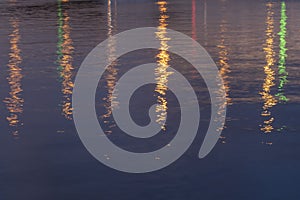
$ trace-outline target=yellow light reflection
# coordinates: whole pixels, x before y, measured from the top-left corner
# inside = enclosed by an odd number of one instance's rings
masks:
[[[223,86],[220,86],[224,90],[219,90],[221,95],[225,89],[225,96],[226,102],[222,105],[220,105],[220,107],[218,111],[218,116],[219,116],[221,120],[225,115],[227,105],[231,105],[232,104],[232,100],[229,95],[230,89],[229,73],[231,72],[229,63],[229,59],[228,54],[229,56],[228,48],[226,44],[226,39],[225,34],[228,30],[227,25],[227,21],[224,19],[222,19],[220,25],[220,38],[219,45],[217,45],[217,46],[219,50],[219,59],[218,63],[220,68],[219,69],[219,73],[223,80]],[[225,128],[224,124],[216,130],[216,131],[220,132]],[[222,143],[226,143],[225,141],[226,137],[225,136],[221,136],[220,138]],[[225,4],[222,8],[222,13],[226,13],[226,9]],[[226,1],[222,1],[223,4]]]
[[[22,69],[20,66],[22,62],[21,51],[19,47],[20,37],[19,26],[19,22],[18,18],[11,18],[10,23],[14,31],[9,35],[10,39],[10,46],[9,61],[8,65],[9,75],[7,78],[10,88],[9,97],[5,98],[4,103],[6,103],[7,108],[9,112],[9,116],[6,118],[9,123],[9,126],[13,127],[12,134],[17,137],[19,133],[18,127],[23,125],[20,120],[20,116],[23,111],[23,106],[24,100],[22,97],[22,87],[21,82],[23,77],[22,73]]]
[[[219,48],[219,63],[220,67],[219,72],[223,80],[224,87],[225,89],[227,105],[231,105],[232,104],[232,100],[229,96],[230,89],[229,84],[230,84],[229,79],[228,73],[230,73],[231,72],[229,62],[228,53],[228,49],[225,43],[225,38],[224,34],[227,30],[226,23],[226,21],[222,21],[222,25],[221,23],[220,28],[221,38],[220,43],[217,47]]]
[[[73,59],[72,55],[74,50],[73,42],[70,36],[71,29],[70,24],[70,18],[67,11],[62,11],[61,4],[63,3],[70,2],[67,0],[58,0],[58,8],[59,26],[58,35],[59,39],[58,46],[58,61],[59,66],[58,68],[62,87],[61,91],[63,95],[62,105],[62,114],[66,119],[71,120],[72,118],[72,111],[73,111],[71,103],[72,89],[73,91],[74,84],[72,80],[74,67],[72,63]]]
[[[114,88],[116,84],[117,80],[118,69],[116,68],[117,62],[117,58],[115,54],[116,50],[116,42],[115,38],[112,37],[114,33],[116,26],[116,16],[117,14],[116,1],[114,1],[115,6],[114,7],[114,19],[113,21],[112,8],[112,4],[111,0],[108,0],[107,15],[107,20],[108,34],[107,32],[108,40],[107,57],[108,63],[112,63],[111,64],[107,69],[107,73],[105,77],[107,88],[107,96],[103,98],[104,104],[105,109],[106,107],[106,113],[100,117],[103,119],[104,123],[108,123],[112,122],[108,118],[112,116],[112,110],[118,106],[117,97],[117,92],[114,93]],[[115,126],[114,122],[110,123],[110,127]],[[109,131],[106,131],[107,135],[111,133],[110,129]],[[109,120],[104,120],[107,119]]]
[[[273,68],[275,63],[274,40],[275,35],[274,32],[274,19],[273,4],[271,3],[267,3],[267,18],[266,22],[267,28],[265,32],[266,34],[266,40],[263,50],[264,48],[266,64],[264,67],[264,71],[265,75],[262,91],[260,93],[261,96],[264,101],[263,110],[261,114],[261,116],[265,119],[261,128],[261,130],[265,133],[269,133],[273,131],[273,125],[274,119],[271,115],[271,113],[270,109],[277,104],[277,101],[275,97],[271,93],[271,89],[275,84],[275,71]]]
[[[169,47],[167,42],[171,39],[166,36],[167,35],[167,31],[166,29],[168,25],[166,20],[170,17],[167,14],[167,2],[165,1],[158,1],[157,4],[159,6],[160,16],[159,21],[159,25],[157,28],[156,36],[160,41],[160,45],[159,52],[156,57],[157,57],[157,67],[155,71],[156,81],[156,85],[155,92],[157,92],[158,93],[156,110],[157,116],[156,122],[160,124],[162,129],[162,130],[166,130],[165,123],[167,115],[168,103],[167,104],[166,94],[168,87],[167,85],[168,81],[168,77],[173,73],[168,71],[170,56],[168,52]]]

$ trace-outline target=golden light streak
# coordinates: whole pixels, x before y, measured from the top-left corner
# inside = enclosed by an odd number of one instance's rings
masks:
[[[222,21],[224,22],[220,25],[221,32],[220,30],[221,36],[220,44],[217,46],[219,49],[219,63],[220,67],[219,72],[223,80],[224,87],[225,89],[226,99],[226,103],[227,105],[231,105],[232,104],[232,100],[229,96],[230,89],[229,84],[230,84],[229,79],[228,73],[230,73],[231,72],[229,63],[228,53],[228,49],[225,43],[225,38],[224,34],[227,30],[226,23],[226,21]]]
[[[168,84],[168,77],[173,73],[168,71],[170,56],[168,52],[169,47],[167,42],[171,39],[166,36],[167,34],[167,20],[169,17],[167,14],[167,2],[165,1],[160,1],[156,3],[159,7],[160,15],[159,21],[159,25],[157,28],[156,36],[160,41],[160,45],[159,52],[156,57],[157,57],[157,66],[158,66],[155,71],[156,81],[156,85],[155,92],[157,92],[158,93],[156,110],[157,116],[156,122],[160,124],[162,129],[162,130],[166,130],[165,123],[167,117],[168,103],[166,97],[166,93],[168,89],[167,82]]]
[[[14,128],[12,132],[13,136],[18,136],[19,132],[18,127],[23,125],[20,120],[20,116],[23,111],[23,106],[24,100],[21,93],[23,91],[21,83],[23,77],[22,72],[21,64],[22,62],[21,51],[19,47],[20,37],[21,39],[19,28],[19,19],[14,17],[10,19],[10,23],[14,31],[9,35],[10,39],[10,46],[9,61],[8,65],[9,75],[7,78],[10,88],[9,97],[5,98],[4,103],[6,103],[7,108],[9,112],[9,116],[6,117],[7,121],[8,121],[10,126]]]
[[[219,87],[222,87],[219,93],[222,94],[224,89],[225,91],[225,98],[226,100],[223,105],[220,105],[220,107],[218,111],[218,116],[219,116],[221,120],[225,115],[226,109],[227,106],[232,104],[232,100],[229,95],[230,89],[229,73],[231,72],[230,68],[229,59],[228,54],[229,56],[228,48],[226,44],[226,39],[225,34],[228,30],[227,25],[227,21],[224,19],[222,19],[220,25],[220,38],[219,45],[217,45],[217,46],[219,50],[219,59],[218,63],[220,67],[219,69],[219,73],[223,80],[223,85]],[[220,132],[225,128],[224,124],[216,130],[216,131]],[[224,136],[219,137],[222,141],[222,143],[226,143],[225,141],[226,137]],[[222,8],[222,13],[226,13],[226,9],[225,4]],[[223,4],[226,1],[222,1]]]
[[[270,109],[276,105],[277,101],[275,97],[271,93],[271,89],[275,84],[275,72],[273,68],[275,63],[274,40],[275,35],[274,32],[274,19],[273,4],[271,3],[267,3],[267,18],[266,22],[267,28],[265,32],[266,34],[266,40],[263,50],[264,48],[266,64],[264,67],[264,71],[265,75],[264,82],[262,87],[262,91],[260,93],[261,96],[264,101],[263,110],[261,114],[261,116],[265,118],[265,119],[261,128],[261,130],[265,133],[269,133],[273,131],[273,125],[274,119],[271,115],[271,113]]]
[[[72,118],[72,112],[73,110],[71,100],[72,92],[74,85],[73,80],[72,82],[73,72],[74,68],[72,63],[73,59],[72,55],[74,51],[73,42],[70,36],[71,31],[70,22],[70,18],[67,11],[62,12],[61,3],[65,3],[69,0],[58,0],[58,9],[59,25],[58,38],[59,36],[58,49],[58,62],[59,66],[58,68],[61,81],[62,87],[61,91],[63,95],[62,106],[62,114],[66,119],[71,120]]]

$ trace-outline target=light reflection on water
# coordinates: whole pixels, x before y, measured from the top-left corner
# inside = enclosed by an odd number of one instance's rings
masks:
[[[160,124],[163,130],[167,129],[166,128],[164,123],[166,120],[168,107],[168,103],[166,97],[166,93],[168,89],[168,77],[173,73],[168,71],[170,56],[168,52],[169,46],[168,47],[168,42],[171,38],[167,37],[167,32],[166,30],[168,25],[167,21],[169,17],[167,14],[167,2],[165,1],[158,1],[157,4],[159,6],[160,16],[159,21],[159,25],[157,28],[156,36],[160,41],[160,47],[159,52],[157,56],[157,66],[158,66],[155,71],[156,81],[156,87],[154,91],[158,93],[157,100],[158,105],[157,103],[156,109],[157,117],[156,122]]]
[[[265,76],[261,83],[257,82],[257,85],[262,83],[262,88],[259,93],[263,103],[261,115],[264,121],[260,123],[262,132],[267,133],[277,130],[274,126],[276,115],[275,105],[285,103],[289,100],[297,101],[297,95],[293,94],[289,95],[287,91],[289,86],[287,67],[287,9],[285,1],[278,3],[269,1],[266,5],[266,20],[265,41],[263,47],[263,51],[266,63],[263,70]],[[62,99],[61,104],[62,115],[67,119],[72,120],[72,112],[71,99],[75,67],[73,63],[74,51],[73,37],[71,38],[71,28],[72,20],[69,13],[72,9],[64,6],[65,4],[72,5],[70,0],[58,0],[57,3],[58,30],[57,57],[58,68],[61,84]],[[156,107],[157,117],[157,123],[161,124],[163,130],[165,127],[164,122],[167,116],[168,104],[166,97],[168,78],[171,74],[168,70],[170,59],[168,52],[168,39],[166,29],[170,24],[175,17],[168,13],[169,11],[168,5],[174,3],[161,0],[155,3],[156,9],[158,8],[159,14],[158,25],[156,34],[161,43],[161,47],[159,52],[156,56],[158,66],[155,72],[157,84],[155,90],[158,94],[157,99],[158,106]],[[22,62],[21,51],[19,47],[20,33],[19,27],[20,22],[18,17],[11,17],[9,21],[10,25],[14,30],[10,37],[11,51],[9,55],[10,60],[8,65],[9,71],[8,79],[10,87],[9,97],[5,98],[6,106],[10,113],[7,119],[11,127],[17,127],[23,124],[20,120],[20,116],[23,111],[22,87],[21,82],[23,78],[21,64]],[[220,73],[223,78],[226,93],[227,105],[232,105],[235,99],[230,94],[236,92],[230,87],[237,85],[230,81],[241,77],[230,65],[230,62],[235,62],[229,60],[229,52],[232,42],[230,35],[231,31],[229,25],[232,19],[226,14],[230,2],[226,1],[220,1],[220,13],[221,18],[217,25],[212,24],[211,27],[219,28],[215,38],[217,52],[215,56],[217,58],[216,62],[220,68]],[[116,0],[108,0],[106,3],[106,12],[105,25],[106,35],[109,39],[108,45],[107,58],[112,64],[108,69],[105,77],[107,93],[104,99],[106,111],[102,118],[107,119],[111,116],[113,107],[118,106],[117,98],[113,94],[113,89],[116,83],[118,74],[117,61],[114,54],[115,50],[116,42],[112,36],[118,32],[118,27],[117,23],[118,19],[117,4]],[[203,44],[208,46],[208,51],[212,47],[207,43],[211,42],[208,24],[211,19],[207,17],[209,3],[205,0],[202,1],[190,0],[190,15],[189,28],[191,37]],[[247,100],[254,103],[259,102],[254,98],[244,98],[241,94],[238,98]],[[10,1],[12,5],[18,5],[19,1]],[[281,30],[276,34],[277,26]],[[18,130],[14,130],[12,134],[17,134]],[[280,22],[275,20],[280,16]],[[231,53],[234,58],[234,48]],[[249,90],[249,95],[255,96]],[[103,121],[109,124],[109,119]],[[280,49],[276,56],[277,47]],[[261,73],[256,75],[261,77]],[[280,13],[277,12],[279,7]]]
[[[287,42],[286,40],[287,32],[287,21],[286,6],[285,1],[281,1],[281,11],[280,28],[280,32],[277,34],[280,36],[280,40],[279,49],[280,47],[279,55],[278,72],[279,78],[278,76],[279,81],[278,86],[278,91],[276,95],[275,95],[278,99],[278,103],[280,104],[284,104],[288,102],[289,100],[285,94],[285,86],[288,82],[288,73],[286,68],[287,50],[286,46]],[[280,127],[276,129],[278,130],[276,131],[283,131],[288,127],[285,125],[280,125]]]
[[[286,102],[289,100],[285,95],[284,90],[286,88],[284,88],[288,81],[288,73],[286,70],[286,66],[287,50],[286,46],[287,40],[286,42],[287,27],[286,29],[287,24],[286,5],[284,1],[281,4],[281,14],[280,27],[280,31],[278,34],[280,37],[280,41],[279,48],[280,46],[279,59],[278,69],[279,79],[278,92],[276,95],[279,99],[279,103]]]
[[[75,194],[69,198],[84,199],[89,192],[91,198],[116,199],[187,199],[241,199],[243,193],[246,199],[283,199],[290,195],[291,199],[299,199],[300,194],[296,195],[299,182],[299,122],[299,78],[300,26],[300,1],[254,1],[242,0],[238,1],[220,0],[163,0],[155,1],[107,0],[103,1],[93,0],[32,0],[28,1],[13,0],[0,3],[1,26],[0,43],[0,66],[5,66],[0,74],[0,96],[4,103],[0,108],[1,113],[0,126],[1,189],[0,196],[7,195],[9,199],[20,199],[26,197],[30,199],[53,199],[57,196]],[[150,55],[157,61],[156,83],[157,122],[164,122],[168,111],[173,112],[172,99],[166,98],[170,65],[178,67],[191,81],[199,96],[203,95],[205,88],[190,70],[168,53],[170,39],[165,28],[170,28],[185,33],[202,44],[212,56],[219,68],[224,81],[228,108],[228,119],[221,139],[226,145],[218,145],[205,160],[194,159],[192,155],[198,150],[201,139],[196,139],[194,144],[180,160],[170,167],[156,173],[134,176],[129,176],[115,172],[94,161],[79,142],[72,120],[71,98],[73,85],[72,81],[80,64],[91,49],[108,37],[107,60],[112,63],[103,77],[104,88],[99,91],[104,98],[100,106],[103,112],[102,119],[109,128],[116,125],[111,121],[112,109],[119,105],[113,92],[115,84],[122,72],[121,64],[132,66],[131,60],[124,58],[116,60],[115,54],[117,41],[111,36],[134,27],[157,27],[156,35],[162,46],[156,55]],[[172,134],[161,134],[165,137],[172,135],[174,122],[170,119],[166,131]],[[264,144],[273,144],[271,148],[261,144],[261,137],[268,138]],[[62,128],[67,134],[56,134],[57,127]],[[201,117],[205,120],[208,115],[204,107]],[[116,135],[115,140],[123,140],[123,136]],[[219,188],[215,193],[206,188]],[[231,188],[236,188],[240,193],[233,193]],[[11,134],[15,138],[22,136],[21,140],[13,140]],[[145,144],[153,147],[156,141]],[[230,184],[224,185],[224,180],[230,180]],[[224,108],[217,113],[222,116]],[[24,184],[24,180],[28,180],[31,184]],[[275,192],[269,192],[275,188],[280,188]],[[112,188],[121,192],[113,192]],[[164,193],[163,188],[169,189]],[[137,58],[142,62],[144,58]],[[105,133],[112,133],[109,129]]]
[[[264,67],[265,77],[262,90],[260,93],[262,98],[264,101],[263,110],[261,114],[261,115],[264,119],[263,126],[262,124],[261,130],[266,133],[270,133],[274,129],[273,127],[274,117],[272,116],[271,109],[273,107],[277,104],[277,101],[271,90],[275,85],[275,73],[274,66],[276,62],[275,58],[274,43],[275,34],[274,31],[274,14],[273,7],[274,7],[273,3],[267,3],[267,12],[266,27],[267,25],[266,32],[266,40],[263,49],[265,53],[265,56],[266,64]]]
[[[114,37],[111,37],[116,33],[117,29],[116,30],[117,23],[116,25],[117,17],[116,19],[117,13],[117,2],[114,0],[113,1],[109,0],[107,2],[107,35],[108,39],[107,54],[107,58],[106,58],[108,63],[111,63],[109,67],[107,69],[107,73],[105,77],[104,78],[106,82],[107,96],[102,99],[104,102],[105,112],[101,117],[105,124],[108,124],[109,128],[111,128],[115,127],[115,123],[109,118],[112,116],[112,110],[118,106],[117,95],[117,91],[113,92],[116,85],[118,70],[116,67],[117,63],[118,62],[115,54],[116,50],[115,48],[116,44],[116,41]],[[110,129],[105,132],[108,134],[112,133]]]
[[[223,84],[224,86],[226,103],[225,104],[221,106],[221,108],[218,113],[221,119],[225,114],[225,110],[227,106],[232,104],[232,100],[229,95],[230,89],[229,73],[230,73],[229,55],[229,51],[228,47],[226,43],[226,39],[225,34],[226,34],[228,30],[227,23],[228,23],[225,18],[226,17],[223,17],[220,24],[220,40],[218,45],[217,46],[219,50],[219,59],[218,63],[220,67],[219,72],[223,80]],[[226,11],[226,5],[223,4],[226,2],[223,2],[221,13],[225,13]],[[225,142],[226,137],[222,135],[220,139],[221,139],[223,144],[227,142]],[[220,127],[218,131],[222,131],[224,127]]]
[[[59,65],[58,69],[59,75],[59,79],[62,85],[61,91],[63,95],[63,99],[61,104],[62,114],[66,119],[71,120],[72,118],[72,111],[71,98],[72,92],[74,85],[72,80],[73,76],[73,72],[74,68],[72,63],[73,59],[72,55],[74,50],[73,42],[70,36],[71,31],[70,22],[70,18],[68,14],[67,10],[63,10],[62,3],[67,3],[69,0],[58,0],[58,42],[57,46],[58,50],[57,51],[58,57],[57,62]]]
[[[4,102],[6,103],[7,108],[9,112],[9,116],[5,117],[9,123],[9,126],[12,127],[12,132],[13,136],[18,137],[19,135],[19,127],[23,125],[20,119],[20,116],[23,112],[23,108],[24,100],[22,97],[22,78],[23,78],[21,65],[22,61],[21,51],[19,47],[20,38],[21,38],[20,34],[19,25],[20,23],[18,17],[10,17],[10,24],[13,30],[13,32],[9,35],[10,39],[10,46],[9,61],[8,65],[9,75],[7,78],[10,88],[9,97],[5,98]]]
[[[275,52],[275,43],[276,35],[274,29],[275,29],[274,8],[274,3],[267,3],[267,18],[266,23],[267,27],[266,32],[266,43],[264,44],[264,48],[266,63],[264,70],[266,76],[264,80],[262,93],[261,91],[260,93],[264,101],[263,110],[261,116],[265,119],[260,129],[265,133],[270,133],[275,130],[279,131],[283,130],[285,126],[278,128],[274,127],[275,118],[272,114],[272,108],[279,104],[286,103],[288,100],[284,93],[284,87],[287,81],[288,74],[286,70],[286,60],[287,56],[286,51],[287,51],[286,44],[287,43],[285,38],[287,30],[286,29],[287,19],[285,2],[281,2],[280,32],[278,33],[279,37],[279,52],[278,56],[279,60],[278,63],[276,59],[277,56]],[[275,89],[276,82],[278,84],[277,89],[277,93],[273,95],[273,89]],[[276,65],[278,65],[278,69],[276,71]],[[276,76],[276,72],[278,72],[278,76]],[[278,77],[278,81],[276,81],[276,77]]]

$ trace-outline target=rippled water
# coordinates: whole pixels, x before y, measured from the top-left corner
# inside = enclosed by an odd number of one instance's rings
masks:
[[[191,199],[268,199],[299,198],[300,160],[298,153],[300,146],[300,127],[298,122],[300,107],[299,91],[300,43],[300,1],[292,1],[184,0],[156,1],[144,0],[71,1],[67,0],[33,0],[27,1],[11,0],[0,2],[0,99],[2,100],[0,122],[0,195],[3,200],[28,199]],[[74,78],[79,67],[84,58],[98,43],[115,34],[133,28],[150,26],[158,28],[157,36],[161,41],[161,50],[136,51],[115,60],[115,41],[109,40],[108,59],[114,61],[100,81],[96,97],[96,107],[100,122],[111,140],[125,149],[142,152],[159,148],[172,139],[178,128],[178,104],[166,86],[172,75],[167,69],[173,66],[187,77],[197,93],[201,108],[201,127],[193,145],[180,159],[170,166],[158,172],[140,175],[133,175],[117,172],[104,166],[93,158],[86,150],[78,138],[72,119],[72,109],[71,100]],[[210,53],[217,65],[224,81],[228,108],[226,126],[216,147],[205,159],[199,160],[197,155],[208,124],[209,114],[209,98],[205,84],[186,61],[168,51],[167,33],[163,32],[165,27],[182,32],[196,40]],[[155,73],[157,84],[148,86],[136,93],[136,102],[131,106],[135,114],[134,119],[139,125],[145,125],[149,122],[146,113],[149,106],[157,101],[157,122],[162,125],[163,133],[160,137],[149,141],[138,141],[129,139],[117,129],[111,115],[112,109],[119,104],[113,93],[113,88],[120,77],[130,68],[151,61],[158,63]]]

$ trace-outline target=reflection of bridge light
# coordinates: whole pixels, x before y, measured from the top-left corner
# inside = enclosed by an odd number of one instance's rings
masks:
[[[156,56],[158,60],[157,61],[157,66],[158,66],[155,71],[156,79],[156,86],[155,90],[158,94],[157,101],[158,105],[156,107],[157,118],[156,122],[160,124],[163,131],[164,130],[166,129],[164,122],[166,121],[168,105],[167,107],[166,91],[168,90],[167,84],[168,82],[168,77],[173,73],[166,71],[169,66],[170,56],[168,52],[169,47],[167,42],[171,39],[166,36],[167,32],[166,29],[168,24],[167,23],[167,19],[170,17],[166,14],[167,10],[167,6],[166,8],[167,2],[165,1],[160,1],[156,3],[159,5],[160,17],[159,21],[159,25],[157,28],[156,36],[160,41],[160,47],[158,55]]]
[[[21,61],[22,63],[21,51],[19,47],[20,36],[19,29],[19,20],[16,18],[12,18],[10,21],[12,28],[13,26],[13,31],[10,35],[10,48],[8,68],[9,68],[9,75],[7,79],[10,87],[9,97],[8,97],[3,101],[5,102],[10,115],[6,118],[8,121],[10,126],[15,128],[12,132],[14,136],[18,136],[18,127],[22,125],[19,118],[21,113],[23,113],[23,106],[24,100],[21,96],[22,88],[21,81],[23,77],[22,72],[22,68],[20,67]]]
[[[288,99],[284,94],[284,86],[287,82],[288,72],[287,74],[286,67],[286,60],[287,56],[286,51],[287,51],[286,44],[286,35],[287,31],[286,27],[287,23],[286,6],[285,2],[282,2],[281,5],[281,11],[280,30],[279,34],[280,38],[280,42],[279,63],[278,69],[279,77],[279,81],[278,92],[276,95],[279,99],[280,102],[284,102],[288,101]]]
[[[271,88],[276,84],[274,83],[275,77],[275,72],[273,69],[273,67],[275,63],[274,40],[274,13],[272,10],[273,4],[271,3],[267,3],[267,18],[266,23],[267,27],[266,32],[266,42],[264,46],[264,51],[266,55],[265,58],[267,63],[264,67],[265,77],[263,85],[263,89],[260,93],[263,100],[264,100],[263,111],[261,114],[264,118],[267,118],[264,122],[261,128],[262,132],[269,133],[274,129],[273,126],[274,119],[271,115],[271,113],[270,109],[277,104],[277,100],[275,98],[271,93]]]
[[[59,65],[58,69],[61,83],[62,83],[62,88],[61,90],[63,95],[62,108],[62,112],[63,116],[67,119],[72,119],[72,111],[71,98],[73,87],[74,86],[72,81],[73,71],[74,68],[72,64],[72,59],[73,61],[72,55],[74,49],[72,45],[72,40],[70,37],[70,33],[71,29],[69,24],[70,18],[68,15],[67,11],[63,12],[62,9],[62,2],[65,3],[69,0],[58,0],[58,42],[57,46],[58,50],[57,51],[58,57],[57,62]]]

